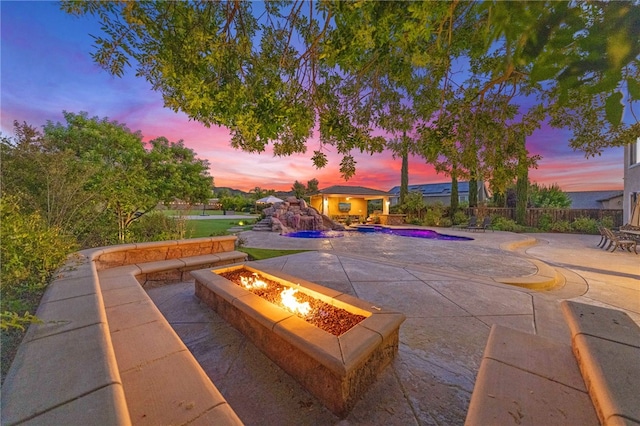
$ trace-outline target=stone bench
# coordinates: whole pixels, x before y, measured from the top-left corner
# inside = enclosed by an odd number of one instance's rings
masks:
[[[564,425],[569,424],[592,425],[640,425],[640,406],[638,400],[640,386],[640,328],[623,312],[564,300],[561,305],[572,335],[571,346],[537,336],[496,325],[492,327],[475,384],[465,424],[470,425],[505,424],[534,425]]]
[[[601,423],[605,425],[640,425],[640,329],[625,312],[568,301],[563,301],[562,308],[572,334],[572,348],[592,401]]]
[[[2,424],[99,424],[103,425],[156,424],[242,424],[235,414],[147,295],[141,284],[148,286],[185,279],[191,270],[246,260],[246,254],[234,250],[236,236],[125,245],[86,250],[73,255],[47,288],[36,314],[44,322],[30,326],[3,385],[2,400]]]

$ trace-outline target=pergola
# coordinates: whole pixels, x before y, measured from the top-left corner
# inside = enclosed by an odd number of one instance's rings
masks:
[[[389,211],[390,198],[393,194],[384,191],[358,186],[333,186],[320,190],[310,197],[310,205],[315,208],[321,213],[330,217],[343,216],[358,216],[361,220],[367,217],[367,201],[374,200],[382,200],[382,215],[388,215]]]

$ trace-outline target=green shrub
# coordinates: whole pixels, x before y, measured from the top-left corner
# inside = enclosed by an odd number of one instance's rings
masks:
[[[450,218],[446,217],[445,217],[440,220],[440,225],[438,226],[445,227],[451,227],[453,224],[452,220]]]
[[[524,226],[519,225],[513,220],[502,217],[496,217],[492,223],[492,228],[495,230],[513,232],[523,232],[526,230]]]
[[[2,238],[2,249],[0,253],[0,290],[2,294],[0,309],[2,316],[0,324],[2,329],[20,328],[34,319],[28,314],[35,309],[44,290],[53,272],[63,264],[69,253],[76,249],[75,241],[68,236],[62,234],[58,228],[50,228],[38,213],[22,213],[17,197],[5,196],[0,201],[0,231]]]
[[[546,232],[550,231],[552,226],[553,220],[552,216],[548,213],[544,213],[540,218],[538,222],[538,227],[541,231]]]
[[[133,242],[139,242],[160,241],[180,239],[184,238],[185,234],[185,220],[180,218],[170,217],[160,212],[152,212],[142,216],[129,227],[129,240]]]
[[[462,211],[456,211],[453,216],[452,220],[452,224],[454,225],[458,225],[466,223],[468,223],[468,218],[466,214]]]
[[[614,222],[613,218],[609,217],[603,217],[600,221],[600,225],[603,227],[608,228],[610,229],[614,227]]]
[[[405,198],[405,203],[401,207],[402,211],[407,214],[415,217],[422,218],[423,213],[427,208],[424,202],[423,196],[421,192],[410,192]]]
[[[117,222],[110,213],[107,211],[96,216],[90,228],[80,235],[76,235],[81,249],[88,248],[106,246],[118,244],[118,229]]]
[[[414,217],[408,220],[409,225],[410,224],[415,225],[421,225],[421,222],[419,218],[415,217]]]
[[[403,213],[402,206],[398,204],[394,205],[389,207],[389,213],[392,214],[401,214]]]
[[[562,233],[570,233],[572,230],[571,224],[566,220],[559,220],[561,221],[554,222],[551,227],[551,231],[553,232]]]
[[[441,220],[442,222],[442,217],[439,210],[435,209],[430,209],[425,213],[424,218],[422,222],[422,225],[427,226],[440,226]]]
[[[445,207],[440,203],[436,203],[428,206],[425,213],[421,224],[424,226],[442,226],[442,221],[446,211]]]
[[[590,234],[599,234],[598,227],[598,222],[594,219],[589,218],[585,217],[576,218],[571,225],[572,230],[579,233]]]

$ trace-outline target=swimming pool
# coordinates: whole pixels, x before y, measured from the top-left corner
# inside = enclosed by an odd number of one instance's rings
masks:
[[[406,237],[455,241],[470,241],[474,238],[441,234],[433,230],[413,228],[390,228],[382,226],[359,226],[356,231],[349,231],[347,232],[370,233],[381,233]],[[342,237],[345,233],[337,231],[298,231],[282,235],[286,237],[299,238],[333,238]]]
[[[309,230],[305,230],[301,231],[297,231],[285,234],[282,234],[282,236],[294,238],[336,238],[345,236],[343,232],[335,231],[323,231],[317,230],[313,231]]]

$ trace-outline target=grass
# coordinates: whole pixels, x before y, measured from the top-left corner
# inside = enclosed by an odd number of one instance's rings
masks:
[[[172,216],[198,216],[202,215],[202,209],[182,210],[170,209],[165,210],[161,210],[164,214]],[[219,215],[223,215],[223,210],[205,210],[205,216]]]
[[[204,237],[214,235],[227,235],[230,227],[237,226],[240,221],[246,225],[248,221],[244,220],[232,220],[228,221],[220,219],[212,220],[192,220],[186,222],[187,233],[190,238]],[[300,253],[309,250],[280,250],[257,248],[252,248],[243,247],[238,250],[248,254],[251,260],[261,260],[276,257]],[[250,229],[249,226],[244,229]]]
[[[283,256],[305,252],[310,250],[284,250],[274,249],[252,248],[243,247],[238,249],[238,250],[248,254],[251,261],[252,260],[260,260]]]
[[[181,210],[179,209],[168,209],[164,210],[159,210],[167,215],[174,216],[201,216],[203,212],[202,209]],[[224,211],[220,210],[205,210],[205,216],[223,216]],[[235,211],[234,215],[248,215],[250,214],[245,212],[239,211]]]
[[[228,229],[237,225],[241,222],[246,225],[253,221],[252,219],[244,220],[231,220],[215,219],[209,220],[203,219],[201,220],[190,220],[186,221],[186,226],[187,236],[190,238],[195,238],[211,236],[226,235],[228,234]],[[246,231],[251,228],[245,227]]]

